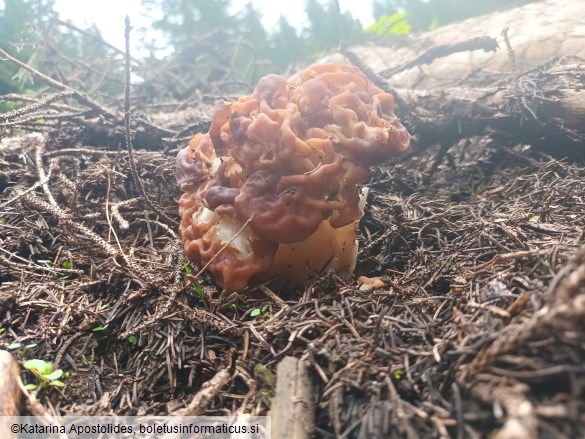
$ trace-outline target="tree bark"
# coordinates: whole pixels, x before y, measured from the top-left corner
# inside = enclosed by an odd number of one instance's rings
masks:
[[[581,78],[585,77],[585,64],[579,64],[571,57],[564,57],[520,75],[514,75],[504,81],[484,88],[458,87],[427,91],[417,90],[395,90],[407,111],[401,108],[401,118],[407,121],[416,137],[414,143],[419,148],[424,148],[437,144],[451,144],[460,139],[488,133],[505,145],[522,143],[532,145],[537,149],[557,157],[567,157],[571,159],[585,159],[584,141],[585,137],[585,93]]]

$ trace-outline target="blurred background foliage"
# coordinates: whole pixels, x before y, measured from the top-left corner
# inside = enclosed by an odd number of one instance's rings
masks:
[[[396,36],[391,27],[377,26],[383,24],[384,20],[399,13],[407,24],[409,32],[423,32],[471,17],[488,13],[499,9],[515,7],[530,3],[535,0],[489,0],[483,1],[461,0],[372,0],[374,16],[377,20],[372,31],[381,35]],[[399,22],[397,27],[404,29],[403,23]]]
[[[283,15],[274,29],[265,29],[261,12],[250,3],[234,14],[229,0],[141,0],[146,11],[155,18],[152,27],[158,34],[139,29],[132,35],[142,43],[145,59],[135,60],[134,71],[147,83],[149,79],[163,77],[167,90],[165,99],[187,99],[195,90],[206,88],[211,84],[252,84],[261,76],[269,72],[286,73],[299,64],[305,64],[339,45],[340,39],[346,44],[353,45],[425,31],[473,16],[505,7],[517,6],[535,0],[491,0],[483,2],[464,0],[362,0],[372,2],[376,22],[364,29],[360,22],[347,13],[339,14],[337,0],[304,0],[307,19],[303,28],[294,28]],[[103,99],[122,90],[122,52],[100,40],[98,28],[80,29],[61,21],[54,9],[54,0],[0,0],[0,47],[22,61],[62,82],[89,93],[101,95]],[[0,95],[41,91],[27,72],[8,62],[0,61]],[[218,85],[215,91],[224,92]]]

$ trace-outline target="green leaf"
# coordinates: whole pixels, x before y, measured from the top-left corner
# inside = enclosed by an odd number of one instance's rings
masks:
[[[35,371],[42,375],[51,374],[52,366],[50,362],[46,362],[42,360],[38,359],[31,359],[24,362],[23,365],[24,368],[31,371]]]
[[[181,260],[183,267],[183,269],[186,274],[191,274],[191,270],[187,262],[183,260],[182,262]]]
[[[62,263],[62,267],[66,269],[72,269],[73,267],[73,263],[70,261],[65,261]]]
[[[14,350],[19,348],[23,345],[21,343],[15,342],[16,343],[12,343],[7,346],[6,349],[10,350]]]
[[[138,338],[134,335],[130,335],[128,338],[129,343],[135,346],[138,344]]]
[[[50,381],[54,381],[60,379],[63,374],[63,370],[59,369],[56,370],[46,375],[45,374],[45,378]]]
[[[35,390],[39,387],[36,384],[32,383],[28,384],[24,387],[28,390]]]
[[[40,124],[45,124],[45,120],[46,119],[40,118],[36,120],[35,119],[35,123]]]
[[[255,309],[251,311],[250,316],[252,317],[256,317],[260,315],[261,313],[261,309],[259,308],[255,308]]]
[[[0,334],[3,334],[6,330],[6,328],[0,328]]]
[[[52,386],[63,388],[65,385],[62,381],[58,380],[53,380],[55,381],[51,381],[49,384]]]
[[[45,367],[43,371],[42,372],[43,376],[45,376],[51,374],[52,372],[53,367],[52,362],[45,362]]]
[[[31,349],[37,346],[37,344],[36,343],[32,343],[27,345],[23,348],[26,349]]]

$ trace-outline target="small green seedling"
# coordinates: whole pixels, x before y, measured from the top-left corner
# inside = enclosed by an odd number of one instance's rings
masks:
[[[106,325],[100,325],[92,329],[93,332],[102,332],[106,330],[108,328],[109,324],[104,324]]]
[[[65,260],[67,261],[63,261],[62,266],[65,269],[71,269],[73,268],[73,264],[72,261]]]
[[[135,335],[131,335],[128,337],[128,341],[131,345],[136,346],[138,343],[138,339]]]
[[[34,390],[51,386],[63,388],[66,385],[58,379],[63,376],[64,373],[62,369],[53,370],[53,366],[52,363],[37,359],[32,359],[24,362],[23,367],[33,373],[39,382],[38,384],[31,383],[24,386],[29,390]]]
[[[29,350],[37,346],[37,344],[36,343],[32,343],[25,345],[19,342],[15,342],[6,346],[5,348],[9,350],[16,350],[18,349]]]
[[[202,286],[203,285],[197,284],[199,283],[195,283],[191,286],[193,286],[193,290],[195,294],[202,303],[204,307],[204,308],[208,309],[208,304],[206,299],[204,290]]]
[[[255,318],[259,316],[264,317],[267,315],[268,309],[267,305],[265,305],[261,308],[256,308],[251,311],[250,314],[251,317]]]
[[[205,295],[203,287],[198,283],[194,282],[194,279],[190,279],[193,283],[193,290],[195,294],[203,304],[205,308],[208,308],[208,306]],[[188,275],[188,279],[192,273],[191,269],[186,261],[182,260],[181,262],[183,267],[183,271]]]
[[[203,288],[200,284],[196,283],[192,285],[195,293],[198,298],[204,301],[205,300],[205,296]]]
[[[191,274],[191,269],[186,261],[182,260],[183,269],[186,274]]]
[[[403,370],[399,369],[393,373],[393,376],[394,380],[399,381],[403,379],[405,375],[405,373]]]

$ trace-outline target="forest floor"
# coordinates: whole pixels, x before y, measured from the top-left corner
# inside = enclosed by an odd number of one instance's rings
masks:
[[[121,145],[87,146],[62,126],[39,134],[4,136],[0,148],[0,344],[19,360],[42,359],[65,371],[64,388],[46,387],[36,395],[50,415],[86,414],[151,415],[172,413],[186,406],[201,387],[221,370],[229,371],[229,379],[200,411],[207,415],[225,415],[239,411],[264,416],[270,408],[276,364],[285,356],[301,357],[308,365],[316,391],[317,437],[487,437],[498,429],[502,437],[578,437],[585,437],[585,283],[583,242],[585,238],[585,165],[555,158],[519,145],[515,148],[502,147],[480,136],[458,142],[436,167],[437,149],[431,148],[374,168],[370,178],[368,202],[359,230],[360,249],[356,275],[344,279],[324,272],[318,282],[305,288],[272,290],[285,301],[272,300],[265,287],[254,287],[240,294],[222,294],[206,274],[195,279],[196,268],[185,263],[175,224],[168,224],[144,205],[132,180],[127,152]],[[178,219],[177,200],[180,194],[174,179],[174,147],[161,150],[136,150],[134,159],[147,193],[168,217]],[[358,275],[381,280],[374,289],[358,284]],[[23,371],[24,382],[35,382],[34,375]]]

